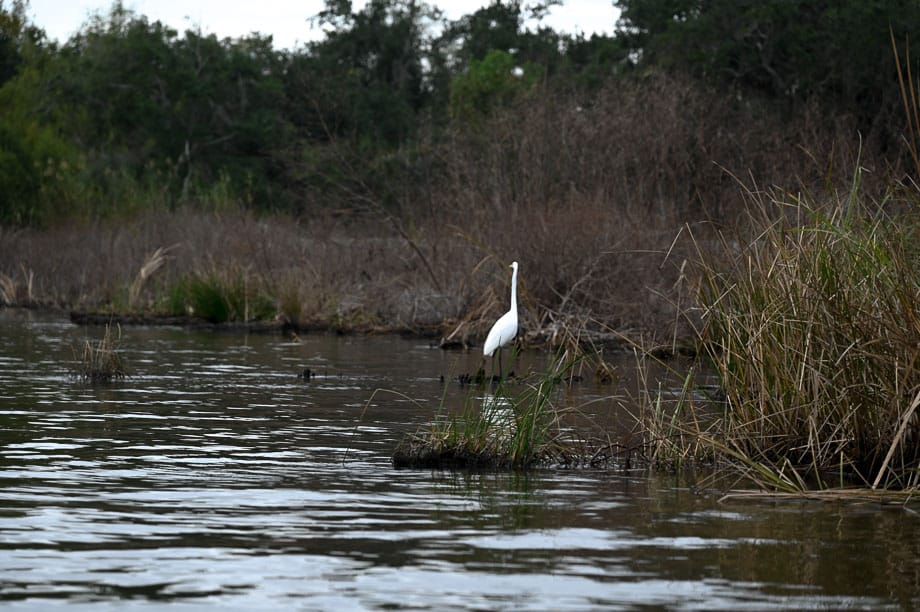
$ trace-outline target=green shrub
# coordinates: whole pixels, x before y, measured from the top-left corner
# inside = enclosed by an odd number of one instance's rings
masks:
[[[271,298],[247,281],[246,277],[241,274],[224,275],[214,273],[207,275],[191,275],[180,280],[169,292],[166,299],[166,309],[174,315],[190,315],[199,317],[213,323],[222,323],[232,321],[270,320],[276,313],[275,303]]]
[[[450,97],[450,107],[451,115],[459,119],[473,119],[487,115],[494,108],[508,105],[517,96],[529,91],[539,79],[542,70],[536,65],[517,67],[515,57],[506,51],[490,50],[482,61],[473,60],[467,73],[455,77],[451,84]]]
[[[56,136],[51,128],[41,126],[35,122],[13,125],[0,118],[0,224],[15,225],[44,225],[52,220],[51,216],[62,207],[52,205],[68,201],[75,184],[73,180],[78,170],[77,156],[70,147]]]

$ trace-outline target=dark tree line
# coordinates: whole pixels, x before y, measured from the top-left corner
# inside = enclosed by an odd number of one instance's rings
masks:
[[[798,104],[817,101],[830,112],[851,115],[856,127],[896,142],[901,127],[889,27],[899,41],[920,31],[920,2],[911,0],[618,0],[621,16],[615,36],[575,37],[524,23],[548,5],[498,0],[457,20],[448,22],[433,5],[413,0],[371,0],[359,12],[346,0],[328,0],[318,19],[328,34],[321,40],[294,50],[276,50],[270,37],[256,34],[237,39],[222,39],[193,30],[181,32],[114,4],[107,14],[91,18],[75,36],[60,45],[48,41],[38,25],[28,22],[26,1],[0,2],[0,224],[46,223],[62,216],[107,214],[152,206],[234,204],[301,214],[343,203],[342,194],[382,193],[434,144],[443,144],[452,130],[486,130],[489,113],[532,96],[569,95],[574,104],[587,104],[618,80],[640,81],[654,71],[690,75],[731,95],[752,96],[781,112],[795,112]]]
[[[725,87],[761,94],[791,110],[805,100],[816,99],[831,112],[852,114],[862,130],[892,130],[892,111],[899,111],[898,88],[891,85],[896,78],[890,36],[902,44],[920,34],[920,1],[908,0],[618,0],[622,13],[621,36],[628,49],[641,53],[641,66],[680,71]]]

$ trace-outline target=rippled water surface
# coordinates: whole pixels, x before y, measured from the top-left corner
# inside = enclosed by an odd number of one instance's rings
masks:
[[[431,350],[425,341],[386,337],[307,336],[294,343],[281,337],[153,328],[125,328],[122,344],[135,376],[110,387],[89,387],[67,377],[76,350],[84,339],[101,337],[99,328],[79,328],[58,317],[0,309],[0,605],[14,609],[46,609],[53,604],[90,609],[436,609],[894,609],[920,606],[920,516],[904,508],[824,503],[745,501],[718,502],[718,492],[695,492],[671,478],[631,472],[556,469],[521,473],[481,473],[393,470],[389,458],[399,438],[431,420],[444,387],[438,380],[478,366],[476,355]],[[585,381],[568,401],[587,401],[613,392]],[[297,376],[307,367],[319,374],[308,383]]]

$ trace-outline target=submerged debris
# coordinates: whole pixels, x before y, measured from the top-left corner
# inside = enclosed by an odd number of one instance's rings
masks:
[[[481,385],[487,382],[493,384],[498,384],[505,380],[515,379],[516,375],[514,371],[509,372],[504,378],[498,374],[494,374],[487,376],[483,368],[479,368],[474,374],[466,373],[462,373],[457,376],[457,382],[462,386],[473,384],[474,385]]]
[[[399,468],[458,469],[488,469],[508,467],[506,459],[486,450],[475,451],[470,449],[456,446],[438,447],[419,439],[402,441],[393,453],[392,460],[394,467]]]

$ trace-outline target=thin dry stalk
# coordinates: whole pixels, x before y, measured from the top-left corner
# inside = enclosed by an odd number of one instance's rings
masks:
[[[904,414],[899,428],[883,461],[876,478],[872,485],[872,490],[877,489],[884,476],[888,473],[888,467],[898,446],[906,443],[905,436],[909,426],[920,403],[920,392],[918,392],[911,403],[908,409]],[[893,478],[897,478],[899,474],[892,474]]]
[[[20,262],[20,268],[25,284],[26,304],[32,304],[35,302],[33,293],[34,277],[34,272],[30,269],[28,269]]]
[[[920,81],[917,81],[916,90],[911,72],[911,66],[909,50],[909,40],[905,42],[905,62],[903,68],[900,59],[900,54],[894,36],[893,31],[890,27],[891,42],[895,61],[897,74],[907,125],[908,138],[907,143],[909,152],[914,162],[916,172],[920,177],[920,153],[917,146],[917,137],[920,132],[920,104],[917,103],[920,96]]]

